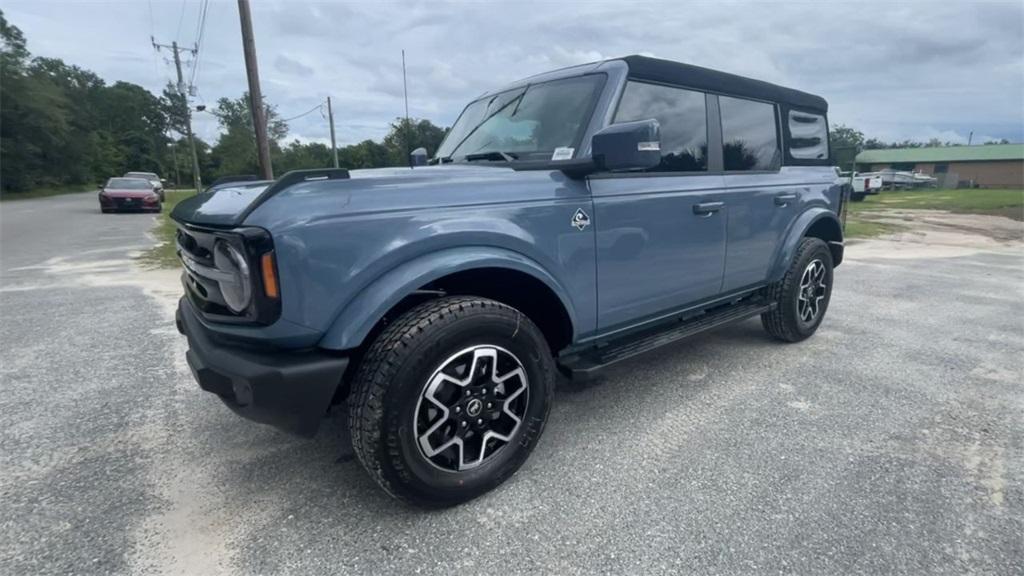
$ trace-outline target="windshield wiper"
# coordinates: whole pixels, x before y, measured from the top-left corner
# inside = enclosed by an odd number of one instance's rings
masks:
[[[473,127],[452,149],[452,156],[469,138],[475,134],[478,129],[507,108],[515,102],[517,111],[519,103],[529,88],[529,84],[514,97],[500,106],[499,108],[488,115],[480,122]],[[494,96],[487,106],[495,100],[500,94]]]
[[[519,159],[517,155],[510,152],[494,151],[468,154],[463,158],[467,161],[484,160],[503,160],[509,162]]]

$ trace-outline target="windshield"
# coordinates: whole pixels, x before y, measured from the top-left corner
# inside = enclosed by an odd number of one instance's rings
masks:
[[[124,175],[127,178],[141,178],[153,181],[159,180],[159,178],[156,174],[152,173],[130,172]]]
[[[475,101],[468,106],[457,121],[438,150],[436,157],[442,160],[460,160],[468,156],[495,153],[506,154],[518,159],[551,159],[557,150],[558,159],[572,158],[589,118],[600,87],[604,80],[604,75],[591,75],[547,82],[514,89]]]
[[[109,179],[105,188],[119,190],[117,189],[130,190],[152,190],[152,184],[147,180],[139,178],[112,178]]]
[[[210,186],[203,192],[208,193],[212,193],[224,190],[242,190],[257,189],[261,192],[274,182],[267,179],[267,181],[254,181],[248,182],[244,181],[238,182],[229,182]]]

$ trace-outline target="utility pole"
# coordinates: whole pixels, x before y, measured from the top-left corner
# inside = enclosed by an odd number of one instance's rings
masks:
[[[261,178],[267,180],[273,179],[273,172],[271,162],[265,112],[261,95],[250,8],[248,0],[238,0],[244,56],[248,80],[250,100],[250,106],[255,134]]]
[[[175,40],[170,46],[164,44],[160,44],[151,39],[154,47],[158,50],[161,48],[168,48],[172,50],[175,65],[177,74],[177,83],[176,87],[178,92],[185,100],[185,107],[184,105],[186,133],[191,148],[193,181],[197,194],[201,189],[201,180],[196,149],[191,126],[191,112],[187,103],[187,93],[185,88],[181,66],[180,52],[184,51],[196,54],[196,48],[179,48]]]
[[[175,65],[177,74],[177,83],[176,87],[178,92],[185,100],[184,110],[185,118],[186,134],[191,148],[193,181],[197,194],[201,189],[201,178],[199,172],[199,168],[196,149],[191,126],[191,113],[187,101],[187,93],[185,89],[181,67],[180,52],[184,51],[196,54],[196,48],[179,48],[175,40],[170,46],[157,43],[151,38],[154,47],[158,50],[161,48],[168,48],[172,50]]]
[[[335,134],[335,127],[331,102],[331,98],[328,95],[327,100],[328,115],[330,126],[331,145],[333,157],[333,164],[334,168],[338,168],[339,166],[338,154],[336,145]]]

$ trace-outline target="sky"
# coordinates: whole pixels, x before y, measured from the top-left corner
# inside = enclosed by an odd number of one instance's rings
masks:
[[[823,96],[830,104],[830,124],[846,124],[882,140],[939,140],[966,143],[972,131],[974,143],[1003,138],[1024,142],[1024,1],[760,2],[523,2],[307,2],[299,0],[252,0],[252,15],[263,95],[286,118],[298,115],[332,97],[339,146],[386,135],[390,122],[404,113],[401,50],[406,51],[410,115],[448,127],[471,98],[519,78],[561,67],[636,53],[690,63],[772,82]],[[96,72],[109,83],[119,80],[137,83],[158,94],[175,73],[169,51],[155,52],[149,40],[193,46],[197,38],[201,0],[139,0],[116,2],[94,0],[4,0],[3,9],[9,22],[23,29],[32,54],[55,57]],[[239,97],[247,88],[236,0],[210,0],[196,74],[194,103],[213,107],[219,97]],[[329,126],[319,111],[290,121],[289,140],[329,142]],[[216,141],[217,120],[206,112],[195,114],[196,133],[208,142]],[[188,56],[184,75],[189,78],[196,63]]]

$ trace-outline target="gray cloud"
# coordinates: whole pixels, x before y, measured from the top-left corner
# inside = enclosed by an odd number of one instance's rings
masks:
[[[304,77],[314,76],[315,69],[302,63],[299,60],[293,59],[283,54],[278,54],[274,61],[275,69],[283,74]]]
[[[643,53],[733,72],[820,94],[830,101],[832,123],[848,123],[877,138],[964,140],[972,129],[977,135],[1024,140],[1024,8],[1017,0],[1005,2],[719,3],[526,2],[464,3],[411,2],[315,3],[263,0],[252,5],[264,93],[286,118],[309,109],[329,95],[334,99],[339,138],[345,143],[381,137],[402,109],[401,49],[407,52],[410,113],[449,125],[469,99],[490,88],[549,69],[632,53]],[[154,2],[151,29],[148,2],[82,3],[10,0],[4,4],[7,18],[26,32],[33,53],[58,57],[96,71],[109,81],[129,80],[158,92],[174,70],[152,53],[148,37],[192,43],[199,0],[186,0],[180,35],[181,2]],[[198,102],[212,105],[220,96],[237,97],[246,87],[236,4],[212,1],[198,77]],[[327,123],[316,113],[291,122],[291,136],[306,140],[326,141]],[[216,122],[208,115],[197,115],[197,130],[207,141],[216,138]]]

